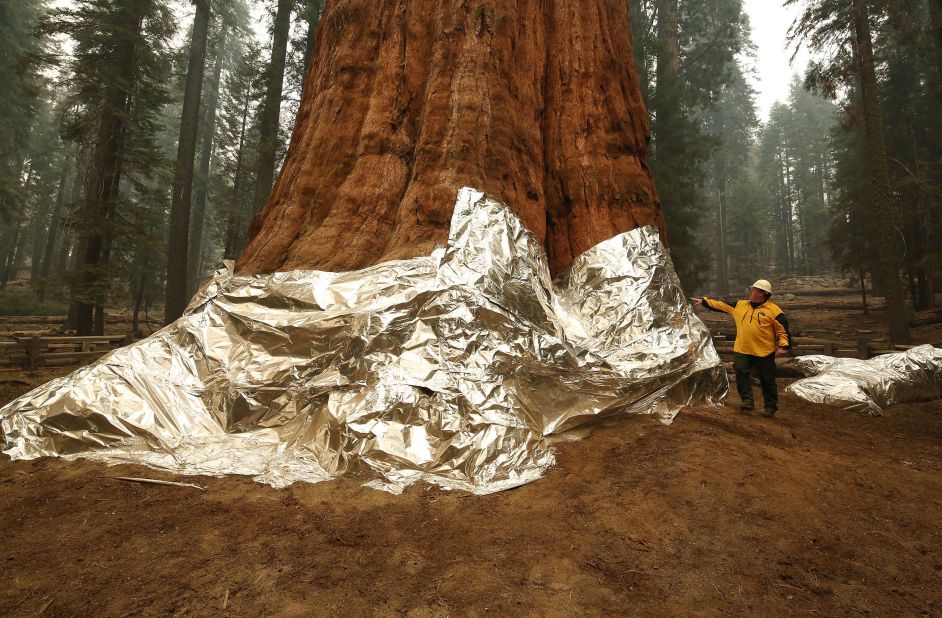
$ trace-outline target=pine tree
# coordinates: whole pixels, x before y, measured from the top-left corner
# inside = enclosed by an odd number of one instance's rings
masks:
[[[759,209],[758,204],[750,201],[755,194],[746,195],[745,187],[750,177],[750,160],[754,150],[758,122],[753,91],[740,67],[733,66],[734,76],[720,93],[715,105],[704,113],[703,126],[704,132],[715,140],[716,146],[707,165],[706,201],[715,207],[715,227],[708,236],[710,246],[715,247],[717,291],[722,297],[730,293],[730,264],[752,263],[759,268],[756,258],[763,248],[765,236],[756,228],[745,243],[737,242],[735,248],[731,245],[749,227],[747,223]]]
[[[52,278],[53,274],[58,275],[63,273],[53,271],[53,261],[54,251],[59,247],[63,234],[65,211],[67,204],[68,182],[73,175],[75,163],[74,148],[68,148],[65,152],[61,162],[54,206],[49,222],[48,232],[44,243],[39,271],[37,295],[40,301],[44,301],[49,288],[53,283]]]
[[[935,58],[936,81],[935,82],[937,100],[942,107],[942,0],[928,0],[930,18],[928,22],[931,33],[931,43]]]
[[[219,21],[211,31],[213,78],[206,80],[204,91],[207,103],[201,124],[200,170],[197,179],[191,230],[190,290],[194,291],[200,277],[223,256],[226,229],[233,202],[227,168],[228,155],[233,147],[232,113],[243,112],[240,88],[244,85],[234,75],[245,69],[243,62],[247,47],[258,50],[252,43],[252,28],[249,22],[250,14],[244,2],[238,1],[220,5]],[[254,62],[243,77],[250,82],[257,81],[261,74],[260,63]],[[233,88],[238,91],[234,97],[241,100],[235,105],[239,112],[235,112],[229,90]],[[251,129],[249,125],[254,104],[246,111],[247,133]],[[248,161],[254,160],[254,152],[248,153]]]
[[[909,340],[908,311],[899,274],[900,252],[894,232],[898,222],[890,184],[879,85],[874,54],[870,5],[867,0],[807,0],[803,13],[793,28],[792,39],[805,42],[815,51],[829,56],[812,66],[809,83],[833,91],[838,83],[846,83],[853,78],[859,79],[864,123],[867,138],[868,170],[873,192],[872,226],[871,233],[875,250],[874,271],[887,301],[887,324],[891,340],[902,344]],[[799,0],[787,0],[788,5]]]
[[[303,48],[303,61],[301,71],[302,77],[299,92],[303,92],[303,88],[306,83],[310,68],[314,46],[314,38],[317,27],[319,25],[324,6],[324,0],[305,0],[302,10],[302,19],[307,25]]]
[[[205,114],[202,122],[199,172],[196,178],[196,191],[194,199],[189,238],[188,274],[187,281],[187,298],[195,292],[202,269],[207,201],[209,190],[209,177],[215,141],[216,125],[224,55],[229,29],[228,25],[223,21],[216,37],[211,79],[205,85],[207,90]]]
[[[66,150],[59,135],[58,119],[61,113],[61,103],[44,97],[38,106],[27,149],[30,171],[30,184],[24,188],[23,239],[25,252],[24,256],[29,262],[30,285],[42,296],[47,283],[42,276],[42,262],[52,220],[58,218],[57,205],[64,204],[64,193],[67,171]],[[47,95],[52,96],[52,92],[47,91]]]
[[[64,132],[89,146],[89,152],[81,200],[73,219],[73,228],[79,236],[79,269],[72,277],[71,295],[74,305],[75,326],[79,335],[102,334],[104,325],[104,309],[114,275],[109,262],[119,243],[132,242],[123,232],[134,189],[161,169],[161,161],[155,142],[159,112],[168,100],[166,85],[169,65],[168,44],[174,30],[172,14],[164,3],[151,0],[127,0],[118,3],[105,0],[78,0],[72,8],[60,9],[51,13],[46,29],[70,36],[75,44],[74,54],[67,64],[71,92],[64,121]]]
[[[282,126],[293,121],[297,114],[303,89],[307,80],[313,54],[315,33],[323,10],[324,0],[297,0],[297,10],[292,23],[286,60],[281,111]]]
[[[797,81],[792,84],[790,100],[796,125],[790,135],[795,146],[797,166],[795,178],[797,186],[798,214],[801,239],[800,260],[803,274],[812,274],[828,270],[830,264],[825,234],[828,219],[827,198],[833,172],[833,159],[830,153],[828,135],[837,122],[836,109],[828,100],[807,91]]]
[[[794,273],[796,260],[793,188],[792,178],[793,164],[787,136],[792,120],[792,111],[785,103],[777,103],[771,108],[768,122],[763,129],[758,148],[758,161],[760,176],[767,194],[768,225],[772,240],[771,266],[775,272],[786,273]]]
[[[22,179],[29,136],[42,88],[36,65],[45,50],[45,39],[35,32],[44,8],[41,0],[0,1],[0,82],[3,92],[0,96],[0,221],[8,222],[23,202]]]
[[[173,187],[169,234],[165,312],[165,322],[169,323],[179,318],[186,306],[189,288],[187,282],[188,271],[187,262],[190,245],[190,215],[195,158],[198,133],[198,123],[205,65],[205,59],[211,9],[209,0],[192,0],[196,9],[190,41],[180,132],[180,136]]]
[[[875,34],[875,47],[879,56],[885,59],[885,70],[881,72],[881,102],[886,130],[886,142],[892,191],[906,207],[900,210],[906,249],[903,262],[913,304],[919,310],[935,306],[935,273],[939,272],[934,254],[938,254],[935,239],[939,231],[938,215],[942,198],[940,167],[936,162],[942,151],[938,143],[940,123],[935,93],[924,87],[934,81],[935,68],[932,63],[930,39],[920,26],[930,21],[925,3],[908,0],[893,0],[887,21]]]
[[[226,75],[221,102],[219,146],[216,150],[218,177],[221,181],[218,188],[219,202],[225,205],[219,214],[220,223],[225,223],[221,232],[222,258],[228,260],[235,260],[241,254],[248,239],[249,222],[254,211],[254,177],[252,165],[256,158],[258,138],[257,126],[253,121],[253,116],[260,103],[263,85],[255,83],[263,68],[260,47],[251,44],[238,46],[239,56],[233,69]]]
[[[640,0],[631,4],[632,34],[635,41],[635,58],[642,81],[641,88],[651,106],[653,145],[650,166],[657,182],[665,217],[672,257],[683,282],[690,288],[699,287],[705,272],[703,258],[710,254],[701,240],[704,221],[710,220],[717,200],[714,188],[707,188],[708,159],[719,142],[705,129],[705,116],[716,103],[721,93],[737,77],[739,57],[749,46],[749,23],[743,13],[741,0],[715,0],[711,2],[695,2],[691,0]]]
[[[281,101],[283,91],[287,53],[292,11],[295,0],[277,0],[277,8],[274,18],[271,52],[269,62],[265,72],[265,96],[260,112],[258,153],[257,151],[254,206],[256,211],[260,210],[269,196],[274,179],[279,136]]]
[[[859,101],[859,90],[855,88],[849,92],[843,110],[843,119],[841,125],[834,129],[831,141],[832,149],[835,154],[835,171],[833,181],[833,197],[830,204],[832,215],[828,236],[834,259],[844,272],[854,273],[860,285],[864,310],[867,311],[867,274],[873,271],[873,255],[871,241],[872,194],[866,183],[860,181],[868,175],[865,136],[861,130],[863,123]]]

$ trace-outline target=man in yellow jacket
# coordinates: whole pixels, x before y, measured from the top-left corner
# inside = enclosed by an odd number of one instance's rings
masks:
[[[741,409],[747,412],[755,409],[751,378],[753,369],[758,373],[762,389],[764,408],[763,416],[774,417],[778,407],[775,357],[789,354],[791,343],[788,321],[781,309],[769,301],[772,294],[772,286],[768,280],[758,280],[751,286],[748,300],[740,300],[734,307],[722,301],[706,298],[693,298],[695,303],[713,311],[728,313],[735,319],[737,334],[734,346],[734,366],[738,391],[742,402]]]

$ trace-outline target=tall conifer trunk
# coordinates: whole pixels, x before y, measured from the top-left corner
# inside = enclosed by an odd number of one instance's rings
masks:
[[[176,168],[173,185],[169,232],[165,312],[165,320],[168,324],[182,315],[188,300],[187,277],[187,263],[189,248],[190,214],[192,196],[193,174],[198,129],[200,100],[205,67],[205,56],[210,13],[209,0],[194,0],[196,9],[189,51],[189,59],[186,77]]]
[[[203,129],[199,173],[193,208],[190,234],[187,284],[188,288],[187,295],[191,296],[196,290],[201,272],[201,266],[205,217],[208,193],[209,177],[213,151],[222,67],[222,57],[225,49],[228,30],[224,24],[218,43],[217,41],[212,81],[210,85],[209,97]]]
[[[51,218],[43,252],[39,273],[40,285],[37,293],[40,302],[44,301],[48,286],[48,281],[51,271],[54,250],[59,240],[60,225],[65,202],[66,184],[72,170],[73,160],[73,153],[69,151],[61,168],[55,204]]]
[[[275,172],[281,103],[292,7],[295,0],[278,0],[277,11],[274,20],[273,38],[270,61],[266,74],[266,91],[259,122],[259,139],[256,166],[256,180],[254,206],[254,211],[260,209],[270,193]]]
[[[241,272],[266,272],[304,268],[335,270],[355,269],[385,260],[426,254],[446,239],[457,189],[472,185],[505,201],[546,245],[553,271],[563,270],[579,253],[616,234],[648,223],[664,227],[657,195],[645,161],[649,130],[631,50],[627,4],[622,0],[547,3],[540,0],[483,0],[473,6],[457,0],[435,0],[424,4],[402,0],[328,0],[314,42],[314,60],[283,169],[263,211],[254,219],[252,240],[237,265]]]
[[[871,226],[875,251],[874,266],[887,302],[887,323],[891,340],[896,343],[908,343],[910,338],[908,324],[909,314],[899,273],[899,264],[896,247],[897,227],[893,209],[882,115],[880,107],[878,85],[875,69],[867,0],[853,0],[856,43],[856,56],[862,90],[862,99],[867,139],[867,156],[873,194],[873,218]]]
[[[243,102],[239,142],[238,141],[236,164],[234,175],[232,197],[232,203],[227,227],[224,250],[224,260],[235,260],[244,247],[246,222],[244,218],[242,199],[245,170],[245,146],[249,112],[249,106],[251,99],[251,90],[247,89]]]
[[[937,100],[942,104],[942,0],[929,0],[930,18],[930,25],[936,60],[936,76],[938,80],[936,83],[937,93],[936,91]]]
[[[15,277],[16,265],[16,257],[21,245],[20,239],[22,223],[18,223],[13,230],[9,247],[4,262],[2,275],[0,275],[0,289],[4,289],[9,281]]]
[[[722,189],[717,190],[717,219],[716,223],[717,229],[717,244],[716,248],[717,266],[717,291],[719,295],[724,296],[729,295],[729,283],[728,262],[726,236],[726,210],[727,190],[728,182],[724,176]]]
[[[305,42],[305,53],[301,92],[306,85],[314,48],[314,38],[317,27],[320,21],[320,17],[323,7],[323,0],[308,0],[307,13],[308,25],[308,29]]]
[[[78,336],[101,335],[103,331],[103,313],[99,311],[99,318],[95,319],[94,308],[103,306],[106,294],[104,270],[107,266],[107,250],[111,233],[110,225],[116,206],[121,178],[127,126],[131,102],[130,90],[135,78],[136,42],[143,26],[143,17],[149,6],[149,0],[130,0],[121,4],[121,26],[129,35],[121,36],[113,57],[109,60],[119,66],[123,64],[127,83],[111,83],[105,96],[84,194],[80,267],[72,293],[73,304],[70,310],[70,322],[75,326]]]

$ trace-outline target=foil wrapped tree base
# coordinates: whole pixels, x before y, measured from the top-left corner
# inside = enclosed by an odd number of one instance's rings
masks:
[[[114,463],[139,463],[187,474],[245,474],[275,486],[353,475],[394,493],[418,480],[477,493],[498,491],[537,479],[554,460],[547,437],[610,414],[655,414],[668,423],[681,407],[699,402],[713,404],[727,393],[728,379],[706,328],[690,309],[655,227],[640,228],[603,242],[576,259],[570,270],[552,282],[542,245],[504,205],[472,189],[461,190],[455,207],[448,245],[423,258],[389,262],[354,272],[293,271],[263,276],[239,276],[223,270],[200,290],[181,319],[142,341],[113,352],[92,365],[37,388],[0,410],[6,454],[21,460],[43,456],[84,457]]]

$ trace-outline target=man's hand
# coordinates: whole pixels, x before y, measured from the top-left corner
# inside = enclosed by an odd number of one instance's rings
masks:
[[[702,306],[703,300],[702,298],[692,297],[690,300],[697,306]]]
[[[781,357],[788,356],[790,352],[788,349],[779,347],[776,352],[776,357]]]

